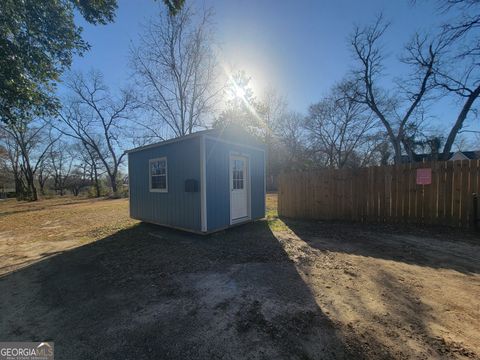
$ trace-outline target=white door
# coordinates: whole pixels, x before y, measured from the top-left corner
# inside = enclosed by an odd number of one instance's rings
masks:
[[[249,185],[248,181],[249,177],[247,172],[248,170],[248,158],[242,156],[230,155],[230,162],[230,213],[231,223],[244,220],[248,217],[248,201]]]

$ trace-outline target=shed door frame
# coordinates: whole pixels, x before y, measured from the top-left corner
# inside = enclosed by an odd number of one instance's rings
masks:
[[[230,219],[230,225],[251,220],[251,185],[250,156],[246,154],[235,152],[230,152],[228,165],[229,177],[229,185]],[[245,160],[245,173],[243,177],[244,181],[244,189],[246,192],[246,216],[235,218],[232,217],[233,213],[233,198],[234,192],[233,185],[233,181],[232,160]]]

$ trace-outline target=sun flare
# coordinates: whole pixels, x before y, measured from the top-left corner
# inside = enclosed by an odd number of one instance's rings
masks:
[[[245,98],[246,92],[246,90],[242,87],[236,86],[235,91],[235,96],[241,99]]]

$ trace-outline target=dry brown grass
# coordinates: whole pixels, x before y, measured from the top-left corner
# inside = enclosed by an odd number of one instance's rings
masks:
[[[0,254],[2,254],[2,260],[0,264],[0,275],[28,265],[43,258],[101,239],[120,230],[131,226],[138,222],[129,218],[127,199],[110,200],[100,199],[85,199],[70,197],[63,197],[35,202],[20,202],[10,199],[0,203]]]
[[[114,200],[78,198],[66,196],[57,198],[41,200],[36,202],[18,202],[12,198],[0,203],[0,253],[2,257],[0,264],[0,275],[13,271],[55,254],[99,240],[138,223],[138,221],[130,219],[128,211],[128,199],[118,199]],[[267,199],[267,205],[269,224],[273,230],[281,230],[283,223],[277,219],[277,199],[276,194],[268,194]]]

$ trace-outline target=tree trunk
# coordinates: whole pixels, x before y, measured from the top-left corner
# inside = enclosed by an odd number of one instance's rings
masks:
[[[27,180],[28,194],[29,192],[28,196],[30,201],[37,201],[38,199],[38,195],[36,187],[34,183],[34,178],[29,175],[26,180]]]
[[[95,184],[96,196],[98,199],[101,195],[100,186],[99,181],[97,177],[95,177]]]
[[[402,160],[401,149],[401,145],[400,141],[396,140],[397,141],[392,141],[394,149],[395,155],[395,164],[397,165],[401,164]]]
[[[410,162],[416,162],[416,158],[417,158],[416,154],[413,149],[410,142],[409,141],[404,139],[402,142],[403,144],[403,146],[406,152]]]
[[[28,163],[27,164],[27,168],[26,168],[24,173],[27,184],[28,192],[29,192],[28,196],[30,201],[36,201],[38,200],[38,196],[36,187],[34,182],[35,178],[34,179],[34,174]]]
[[[40,192],[42,196],[44,196],[46,195],[45,188],[46,183],[49,177],[43,176],[43,174],[38,176],[38,180],[37,178],[40,188]]]
[[[117,195],[118,188],[117,187],[116,175],[110,175],[111,186],[112,188],[113,195]]]
[[[480,84],[468,97],[464,105],[463,106],[461,111],[456,120],[456,121],[449,134],[446,141],[441,158],[446,161],[449,157],[451,150],[457,135],[463,126],[463,124],[474,102],[480,94]]]
[[[34,183],[34,178],[32,175],[32,177],[28,179],[29,184],[30,200],[33,201],[37,201],[38,199],[38,195],[36,187]]]
[[[33,180],[32,182],[31,187],[31,200],[33,201],[37,201],[38,199],[38,195],[36,187],[34,184]]]
[[[15,185],[15,189],[16,197],[18,201],[26,199],[25,198],[25,190],[23,182],[17,174],[15,174],[14,177]]]
[[[95,163],[93,168],[94,172],[94,180],[96,193],[96,197],[99,198],[101,196],[100,187],[98,176],[98,173],[97,168]]]
[[[39,182],[40,188],[40,192],[42,196],[43,196],[47,195],[45,193],[45,183],[43,182]]]

